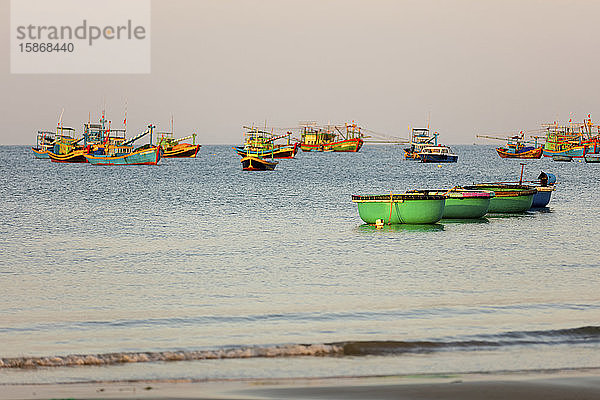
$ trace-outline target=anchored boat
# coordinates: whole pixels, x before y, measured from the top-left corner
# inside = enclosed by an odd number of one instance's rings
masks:
[[[83,147],[78,143],[84,138],[76,139],[75,136],[75,131],[73,128],[60,126],[57,129],[56,137],[53,148],[47,152],[48,156],[52,162],[71,163],[83,163],[87,162],[84,156],[84,152]]]
[[[292,143],[291,136],[292,132],[287,132],[281,135],[276,135],[272,132],[252,127],[243,126],[247,131],[245,135],[245,141],[244,145],[232,148],[241,156],[255,156],[261,158],[291,159],[295,157],[299,149],[298,142]],[[278,143],[275,141],[287,138],[287,143]]]
[[[556,123],[542,125],[546,130],[546,142],[543,149],[543,156],[550,157],[555,161],[571,161],[572,158],[583,158],[586,154],[599,152],[600,148],[600,127],[592,123],[591,116],[590,115],[581,123],[575,123],[570,120],[568,124],[560,126]]]
[[[485,190],[469,190],[459,187],[455,187],[448,190],[417,190],[409,191],[409,193],[420,193],[432,195],[442,195],[446,198],[442,219],[475,219],[483,217],[488,211],[491,200],[494,196],[494,192]]]
[[[314,122],[308,122],[301,125],[301,138],[300,147],[302,151],[307,152],[319,151],[346,152],[358,152],[362,146],[364,142],[363,138],[364,136],[360,128],[353,122],[344,126],[328,125],[318,128]]]
[[[159,137],[156,144],[161,147],[163,152],[162,158],[195,158],[201,146],[200,144],[195,144],[196,133],[177,139],[173,138],[173,132],[159,132]],[[184,140],[192,139],[193,143],[181,143],[184,141]]]
[[[524,132],[522,131],[517,135],[506,137],[500,137],[484,135],[475,135],[479,138],[483,138],[501,140],[506,140],[507,142],[506,147],[497,147],[496,150],[497,154],[502,158],[531,159],[537,159],[541,158],[543,151],[543,147],[537,143],[538,136],[533,136],[536,142],[530,142],[525,140]]]
[[[257,156],[248,155],[241,159],[243,170],[248,171],[269,171],[274,170],[278,163],[279,162],[273,161],[269,161]]]
[[[162,147],[152,145],[152,134],[154,126],[151,123],[145,131],[130,139],[125,139],[124,130],[120,132],[124,135],[120,136],[107,136],[103,144],[94,146],[89,145],[88,150],[88,154],[83,154],[88,162],[94,165],[157,165],[162,156]],[[150,134],[150,144],[145,145],[134,149],[133,142],[148,134]]]
[[[440,221],[443,215],[446,197],[443,195],[420,193],[405,193],[401,194],[377,195],[353,195],[351,200],[357,204],[360,217],[366,224],[375,224],[379,222],[386,224],[432,224]]]
[[[484,190],[494,192],[494,196],[490,201],[488,213],[519,213],[524,212],[530,209],[533,202],[533,198],[537,191],[535,187],[526,185],[499,183],[483,183],[469,186],[464,186],[465,189],[472,190]]]
[[[454,154],[448,146],[439,145],[437,146],[429,146],[422,149],[418,156],[421,162],[426,163],[453,163],[458,161],[458,155]]]
[[[410,135],[410,147],[404,149],[405,155],[405,159],[410,160],[414,160],[418,161],[420,159],[419,156],[422,150],[427,147],[433,146],[437,146],[437,141],[438,135],[436,132],[432,136],[428,128],[412,128]]]
[[[49,157],[48,153],[53,149],[56,140],[54,132],[48,131],[38,131],[36,141],[36,146],[31,148],[33,152],[35,157],[41,159],[48,159]]]

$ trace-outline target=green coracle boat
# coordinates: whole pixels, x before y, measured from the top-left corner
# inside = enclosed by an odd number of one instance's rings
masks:
[[[493,191],[485,190],[468,190],[460,187],[456,187],[448,190],[417,190],[409,192],[422,193],[433,195],[442,195],[446,197],[445,205],[442,219],[475,219],[483,217],[488,211],[492,199],[495,195]]]
[[[527,211],[531,207],[534,196],[537,191],[534,187],[526,185],[483,183],[470,186],[465,186],[464,189],[475,190],[482,190],[493,191],[495,195],[490,202],[488,213],[519,213]]]
[[[352,201],[357,203],[359,214],[361,218],[366,224],[433,224],[441,220],[444,210],[444,206],[446,197],[442,195],[433,195],[421,193],[405,193],[403,194],[377,195],[352,195]]]

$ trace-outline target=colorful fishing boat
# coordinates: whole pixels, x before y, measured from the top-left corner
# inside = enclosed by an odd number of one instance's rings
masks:
[[[571,161],[572,158],[584,158],[587,153],[598,153],[600,150],[600,127],[592,123],[591,116],[589,115],[582,123],[575,123],[570,120],[568,124],[560,126],[557,122],[543,125],[546,131],[546,142],[543,149],[543,156],[550,157],[555,161]]]
[[[172,132],[160,132],[159,137],[156,144],[161,147],[163,151],[163,158],[195,158],[201,146],[200,144],[195,144],[196,133],[180,138],[175,139]],[[192,139],[192,143],[182,143],[182,141]]]
[[[55,133],[50,131],[38,131],[36,141],[36,146],[31,148],[32,152],[33,152],[35,157],[39,159],[49,159],[48,153],[53,149],[55,142]]]
[[[161,147],[163,152],[162,158],[195,158],[201,146],[201,145],[195,143],[196,133],[180,138],[174,138],[174,120],[172,115],[171,120],[171,132],[157,132],[157,145]],[[184,143],[184,141],[192,138],[192,143]]]
[[[443,215],[446,197],[443,195],[432,195],[424,193],[404,193],[402,194],[376,195],[352,195],[352,201],[357,203],[358,211],[361,219],[368,224],[432,224],[440,221]]]
[[[247,131],[245,134],[245,143],[241,146],[233,147],[237,154],[243,157],[248,156],[253,156],[261,158],[266,158],[289,159],[294,158],[298,152],[299,148],[298,142],[292,143],[291,136],[292,132],[287,132],[281,135],[276,135],[272,132],[258,128],[243,126]],[[287,138],[287,143],[278,143],[275,141]]]
[[[344,126],[328,125],[321,127],[312,122],[301,124],[301,134],[300,149],[305,152],[313,152],[317,151],[326,152],[358,152],[364,143],[363,134],[360,128],[353,122]]]
[[[442,219],[477,219],[483,217],[488,211],[491,200],[495,195],[493,191],[479,190],[469,190],[459,187],[455,187],[448,190],[419,190],[409,191],[409,193],[422,193],[432,195],[443,195],[446,199]]]
[[[537,144],[537,139],[540,137],[534,136],[535,142],[530,142],[525,139],[524,132],[522,131],[517,135],[506,137],[500,137],[485,135],[477,135],[478,138],[494,139],[499,140],[506,140],[507,142],[506,147],[497,147],[496,150],[497,154],[502,158],[527,159],[538,159],[542,157],[543,150],[543,146]]]
[[[436,146],[428,146],[422,149],[420,153],[418,153],[418,158],[421,162],[426,163],[453,163],[458,161],[458,155],[454,154],[448,146],[438,145]]]
[[[521,213],[530,209],[533,202],[533,198],[537,191],[535,187],[526,185],[499,183],[483,183],[469,186],[464,186],[465,189],[472,190],[484,190],[494,192],[494,196],[490,201],[488,213]]]
[[[249,155],[241,159],[243,170],[248,171],[270,171],[274,170],[278,163],[279,162],[273,161],[269,161],[257,156]]]
[[[52,162],[69,163],[86,163],[87,161],[84,156],[84,148],[79,144],[84,138],[76,139],[75,136],[75,131],[73,128],[60,126],[57,128],[57,132],[54,144],[52,150],[48,150],[47,153]]]
[[[125,130],[113,130],[107,131],[118,135],[112,136],[106,136],[102,144],[88,145],[87,152],[84,156],[88,162],[94,165],[156,165],[161,160],[163,149],[159,146],[152,145],[152,133],[155,126],[150,124],[146,130],[130,139],[125,139]],[[150,143],[135,149],[132,143],[150,133]]]

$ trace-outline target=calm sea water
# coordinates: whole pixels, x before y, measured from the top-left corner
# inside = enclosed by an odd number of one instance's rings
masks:
[[[26,146],[0,146],[0,383],[180,378],[302,377],[600,367],[600,217],[600,165],[532,160],[526,162],[525,177],[532,180],[542,171],[556,174],[560,183],[547,210],[468,222],[443,222],[430,226],[400,226],[377,229],[362,224],[350,195],[398,192],[415,188],[441,188],[477,182],[519,179],[519,161],[498,159],[492,146],[454,146],[460,162],[442,166],[404,161],[400,146],[366,146],[358,154],[300,153],[294,160],[282,160],[274,172],[242,172],[238,157],[229,146],[203,146],[197,159],[163,159],[158,166],[114,167],[54,163],[35,159]]]

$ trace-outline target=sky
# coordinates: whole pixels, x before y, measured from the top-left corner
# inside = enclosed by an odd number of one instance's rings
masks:
[[[0,42],[0,106],[2,121],[0,144],[34,144],[37,130],[54,128],[63,108],[63,122],[80,130],[90,114],[97,119],[104,103],[109,118],[122,121],[126,102],[129,134],[134,135],[152,121],[161,130],[168,130],[173,114],[176,138],[197,132],[197,142],[204,144],[233,144],[242,142],[243,125],[255,124],[290,128],[305,120],[336,123],[353,122],[380,135],[408,137],[408,127],[427,126],[440,133],[440,142],[447,144],[484,143],[475,134],[502,135],[538,128],[544,122],[600,118],[600,33],[600,1],[506,0],[412,0],[153,0],[151,4],[151,74],[10,74],[10,0],[0,0],[0,16],[2,23]]]

